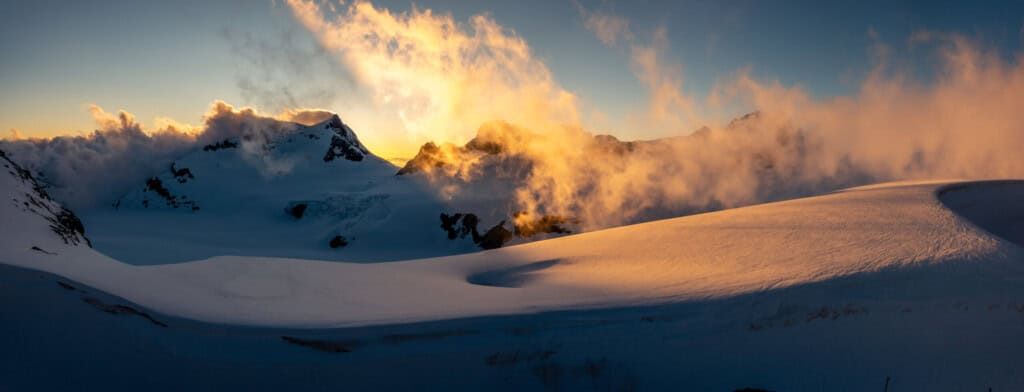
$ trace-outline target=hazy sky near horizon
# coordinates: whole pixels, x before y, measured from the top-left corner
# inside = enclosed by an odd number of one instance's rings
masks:
[[[398,116],[370,103],[366,89],[330,48],[325,48],[282,1],[46,1],[3,1],[0,11],[0,131],[35,137],[83,133],[95,128],[86,106],[93,103],[111,112],[124,109],[151,130],[165,118],[197,126],[214,99],[273,113],[293,107],[323,108],[340,113],[372,149],[384,155],[409,155],[423,141],[409,136]],[[631,125],[631,113],[642,109],[649,92],[637,74],[629,46],[621,41],[609,46],[598,38],[579,9],[627,20],[629,33],[637,43],[648,43],[663,30],[662,61],[681,70],[682,94],[707,98],[718,84],[746,68],[758,80],[777,80],[785,85],[799,85],[818,98],[853,94],[872,67],[872,45],[885,42],[917,77],[928,79],[935,53],[910,42],[914,32],[926,31],[963,34],[1010,57],[1024,49],[1024,1],[873,1],[824,4],[817,1],[548,1],[486,2],[422,0],[414,3],[420,10],[429,9],[435,14],[451,14],[455,21],[466,24],[473,15],[487,14],[495,23],[525,39],[535,58],[549,69],[554,82],[577,98],[584,127],[628,139],[644,139],[688,132],[700,124],[688,124],[678,129],[654,129]],[[397,13],[411,10],[412,1],[385,0],[372,3]],[[743,107],[729,109],[741,115]]]

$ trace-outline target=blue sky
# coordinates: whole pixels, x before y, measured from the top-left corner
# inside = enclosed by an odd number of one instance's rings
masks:
[[[344,114],[357,98],[344,93],[355,83],[342,66],[318,51],[314,39],[296,21],[287,6],[269,1],[176,1],[10,2],[0,3],[0,130],[18,129],[23,135],[48,136],[91,130],[92,122],[83,105],[95,103],[110,111],[126,109],[147,125],[160,116],[195,125],[214,99],[274,112],[288,105],[323,107]],[[639,40],[645,40],[661,25],[667,32],[669,61],[683,65],[684,93],[702,98],[719,81],[747,66],[757,78],[802,86],[818,98],[852,93],[870,66],[871,29],[926,79],[934,53],[907,44],[912,32],[924,30],[961,33],[1010,55],[1021,50],[1024,37],[1024,1],[819,2],[815,1],[583,1],[584,7],[624,17]],[[605,46],[586,29],[575,5],[568,1],[476,2],[449,0],[416,2],[418,7],[451,14],[460,21],[484,12],[525,38],[535,53],[550,68],[557,82],[587,104],[613,117],[621,117],[647,95],[631,71],[627,48]],[[373,3],[395,11],[409,10],[411,2],[392,0]],[[274,68],[296,57],[311,59],[297,68]],[[604,130],[628,138],[644,138],[642,131]],[[290,89],[294,99],[282,99],[273,92],[281,85]]]

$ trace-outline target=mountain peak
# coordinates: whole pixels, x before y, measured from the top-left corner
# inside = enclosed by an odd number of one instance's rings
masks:
[[[338,115],[334,114],[324,125],[325,129],[333,130],[334,133],[331,138],[330,146],[323,158],[323,162],[330,162],[337,158],[343,158],[347,160],[357,162],[363,160],[365,156],[370,154],[368,149],[362,145],[355,133],[348,126],[344,124]]]
[[[45,221],[51,231],[59,237],[65,245],[76,246],[83,243],[87,246],[92,246],[89,240],[85,235],[84,225],[75,214],[52,199],[30,171],[22,167],[11,159],[4,151],[0,149],[0,166],[6,169],[8,175],[0,181],[6,191],[2,196],[11,198],[14,206],[23,212],[37,215]],[[45,253],[45,251],[37,247],[32,248]],[[9,215],[4,219],[11,219]]]

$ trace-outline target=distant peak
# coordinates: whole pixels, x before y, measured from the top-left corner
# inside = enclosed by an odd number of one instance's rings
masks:
[[[325,126],[327,129],[344,130],[344,124],[340,118],[337,114],[333,114],[331,118],[327,121]]]
[[[325,124],[325,128],[333,131],[330,147],[323,158],[324,162],[329,162],[340,157],[350,161],[362,161],[365,156],[370,154],[368,150],[358,139],[354,131],[344,124],[338,115],[334,114]]]

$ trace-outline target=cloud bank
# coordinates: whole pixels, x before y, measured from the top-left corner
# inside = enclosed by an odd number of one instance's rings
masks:
[[[1017,158],[1024,145],[1024,113],[1019,108],[1024,99],[1024,66],[1020,53],[1009,58],[961,35],[920,32],[909,38],[911,44],[932,46],[937,74],[923,83],[908,71],[890,65],[908,63],[887,58],[894,52],[878,41],[871,49],[877,65],[853,95],[818,100],[802,89],[754,79],[745,70],[722,82],[710,97],[702,99],[684,94],[681,66],[666,60],[667,38],[664,27],[655,29],[649,41],[641,41],[624,22],[604,23],[615,18],[580,9],[585,23],[603,43],[628,46],[633,72],[650,97],[646,113],[635,122],[637,127],[670,127],[680,136],[649,142],[622,143],[607,137],[597,137],[578,126],[532,128],[530,121],[511,121],[501,126],[485,125],[477,139],[497,140],[500,158],[484,149],[441,145],[432,153],[447,164],[438,169],[425,170],[448,195],[494,177],[515,184],[508,215],[530,216],[555,215],[577,218],[589,229],[809,195],[862,184],[903,179],[1024,177],[1024,161]],[[729,103],[752,108],[753,114],[731,121],[699,127],[698,113],[707,105]],[[515,165],[503,171],[494,169],[495,163]]]
[[[909,72],[887,65],[900,62],[882,58],[854,95],[818,100],[799,87],[788,87],[774,81],[758,81],[742,71],[714,93],[717,100],[743,103],[755,109],[757,113],[721,126],[711,125],[692,135],[636,145],[634,152],[618,158],[568,147],[582,142],[569,137],[555,137],[564,144],[557,162],[549,162],[550,153],[539,153],[536,159],[544,161],[518,193],[518,208],[580,217],[593,228],[808,195],[854,185],[903,179],[1024,177],[1024,162],[1017,157],[1024,146],[1024,113],[1019,108],[1024,99],[1024,63],[1019,53],[1010,59],[956,34],[914,34],[913,43],[933,45],[939,71],[930,82],[918,82]],[[682,95],[673,83],[645,83],[654,98],[651,109],[657,114],[663,101],[679,107],[662,113],[686,116],[687,102],[699,101]],[[640,68],[639,77],[664,74],[650,68]],[[875,53],[884,56],[892,52],[876,46]],[[643,57],[633,47],[634,59]],[[656,33],[655,42],[663,39]]]
[[[158,120],[159,127],[153,131],[146,131],[131,114],[125,111],[112,114],[95,105],[87,106],[98,128],[90,134],[78,136],[63,136],[46,139],[10,139],[0,142],[0,147],[19,163],[40,174],[42,180],[51,186],[50,194],[71,208],[85,208],[112,202],[134,186],[138,186],[146,177],[165,170],[174,159],[209,144],[229,138],[240,138],[242,148],[258,167],[281,171],[281,163],[265,161],[261,150],[264,143],[277,135],[293,130],[296,123],[311,124],[326,120],[331,114],[321,110],[293,109],[275,117],[262,115],[249,108],[238,109],[217,100],[205,116],[202,127],[191,127],[166,119]]]

